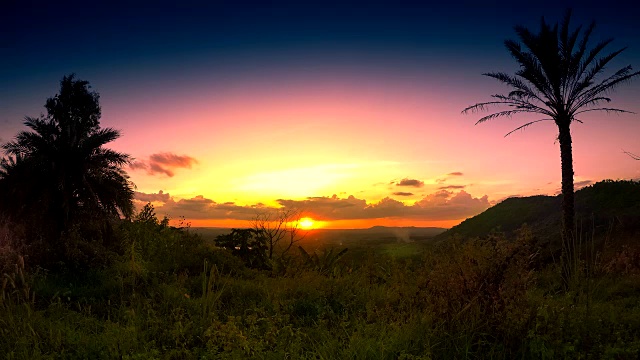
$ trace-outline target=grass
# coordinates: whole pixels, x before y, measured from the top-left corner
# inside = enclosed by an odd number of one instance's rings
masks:
[[[7,359],[146,359],[150,358],[171,359],[366,359],[515,358],[534,359],[583,358],[636,359],[640,353],[640,254],[632,239],[612,242],[588,268],[585,258],[577,279],[568,291],[563,291],[558,264],[541,261],[539,243],[526,228],[512,236],[496,233],[481,239],[456,238],[440,243],[390,243],[346,253],[344,257],[330,259],[332,271],[326,271],[325,266],[310,266],[297,254],[287,261],[287,272],[248,269],[241,261],[186,231],[133,222],[119,229],[128,241],[112,265],[80,272],[69,267],[66,271],[46,272],[12,257],[13,266],[4,266],[0,316],[0,357]],[[340,252],[319,252],[318,261]]]
[[[425,247],[420,244],[414,243],[392,243],[383,245],[382,249],[382,253],[394,258],[403,258],[419,256],[425,251]]]

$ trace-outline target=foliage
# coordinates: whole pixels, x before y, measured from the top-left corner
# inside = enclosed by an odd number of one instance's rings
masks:
[[[295,256],[287,276],[274,276],[273,271],[248,271],[229,250],[216,249],[184,229],[172,228],[156,217],[150,204],[130,221],[121,223],[116,232],[127,239],[117,261],[107,267],[72,273],[29,271],[18,258],[6,273],[0,308],[0,352],[8,358],[234,359],[239,358],[341,359],[346,358],[391,359],[477,358],[636,358],[640,350],[640,284],[637,243],[633,237],[617,250],[599,254],[591,272],[583,272],[583,277],[570,292],[559,292],[561,281],[557,264],[540,264],[536,239],[526,227],[508,236],[497,231],[483,238],[457,239],[431,246],[421,257],[394,258],[386,255],[391,244],[365,252],[350,251],[338,260],[340,271],[324,272],[310,266],[309,259],[336,259],[341,252],[327,249],[324,256],[317,253]],[[240,267],[229,272],[229,265]]]
[[[528,224],[535,236],[546,242],[558,238],[557,229],[561,226],[560,196],[530,196],[532,197],[509,198],[479,214],[466,220],[447,231],[437,236],[436,239],[445,240],[455,235],[467,237],[483,237],[488,235],[491,231],[496,229],[511,234],[520,227],[522,223]],[[611,229],[618,235],[631,234],[640,231],[640,182],[620,180],[603,180],[579,190],[575,194],[577,219],[590,229],[595,231],[597,237],[608,236]]]
[[[228,250],[234,255],[242,259],[248,267],[259,269],[265,269],[269,267],[267,252],[269,248],[268,246],[267,239],[262,231],[254,229],[232,229],[230,233],[225,235],[219,235],[215,240],[215,245]]]
[[[25,273],[25,265],[23,257],[19,257],[12,272],[4,272],[2,278],[2,285],[0,291],[0,307],[5,306],[10,306],[10,304],[21,303],[25,303],[27,304],[35,302],[35,294],[31,290],[31,286],[27,280],[28,276]]]
[[[152,204],[148,203],[129,221],[121,222],[118,229],[118,235],[120,239],[120,253],[125,255],[126,261],[132,264],[141,264],[148,272],[172,273],[185,272],[193,274],[201,273],[203,261],[215,259],[221,250],[215,250],[212,246],[207,244],[196,234],[190,232],[188,228],[177,228],[169,225],[169,219],[165,217],[161,220],[157,218]],[[225,271],[232,271],[227,266],[232,266],[235,270],[243,265],[228,261],[220,264]]]
[[[332,248],[328,250],[325,248],[320,256],[315,250],[311,255],[303,248],[299,246],[298,248],[302,257],[303,266],[324,275],[331,275],[335,273],[338,262],[344,255],[348,249],[346,248],[334,253],[334,249]]]
[[[63,77],[58,94],[46,101],[47,114],[36,118],[26,117],[24,124],[29,130],[19,132],[14,140],[3,145],[6,154],[0,162],[0,210],[3,216],[15,223],[23,224],[29,235],[30,240],[45,239],[50,257],[63,251],[66,237],[71,231],[79,231],[84,239],[91,237],[84,234],[85,224],[91,224],[88,230],[90,234],[97,227],[108,228],[107,220],[130,216],[133,210],[133,186],[123,168],[130,160],[129,156],[103,147],[120,136],[119,131],[109,128],[101,128],[99,120],[101,115],[98,93],[91,91],[87,81],[77,80],[72,75]]]

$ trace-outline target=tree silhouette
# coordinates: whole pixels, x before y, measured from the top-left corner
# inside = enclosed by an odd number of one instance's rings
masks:
[[[234,255],[240,257],[248,267],[263,269],[269,269],[267,253],[268,249],[267,239],[263,231],[255,229],[249,228],[247,229],[232,229],[231,233],[217,236],[215,240],[216,246],[227,249]]]
[[[111,128],[100,128],[101,111],[98,93],[91,91],[88,81],[76,80],[73,74],[61,79],[59,94],[47,100],[45,107],[48,114],[36,118],[27,116],[23,124],[31,130],[20,131],[12,141],[1,146],[6,154],[0,162],[0,202],[3,215],[16,222],[21,222],[33,230],[45,232],[47,236],[58,237],[73,226],[89,219],[105,219],[120,216],[131,216],[133,209],[133,186],[123,168],[130,160],[129,156],[103,147],[108,143],[118,138],[121,133]]]
[[[268,256],[269,260],[273,260],[274,254],[279,258],[283,258],[295,244],[303,240],[306,234],[300,232],[299,224],[302,211],[295,209],[280,209],[273,211],[264,211],[257,214],[252,221],[252,228],[260,233],[265,237],[268,250]]]
[[[477,124],[500,117],[508,117],[522,113],[542,114],[545,118],[528,122],[505,135],[509,135],[515,131],[543,121],[554,121],[558,129],[558,141],[560,146],[562,178],[563,244],[573,238],[574,220],[574,196],[572,142],[570,127],[573,122],[582,122],[577,116],[587,112],[600,111],[620,113],[629,111],[602,106],[612,100],[607,95],[619,85],[630,81],[638,76],[640,72],[633,72],[631,66],[624,67],[601,79],[606,66],[626,48],[603,54],[604,49],[611,43],[612,39],[603,40],[591,48],[589,39],[595,27],[594,21],[583,32],[581,26],[570,31],[569,25],[571,13],[570,9],[566,14],[560,26],[556,23],[553,27],[542,18],[539,32],[536,34],[521,26],[516,26],[515,30],[521,43],[511,40],[505,40],[505,47],[521,67],[514,75],[498,72],[483,74],[502,82],[513,89],[507,94],[493,95],[494,100],[473,105],[463,110],[464,113],[486,110],[494,106],[504,106],[509,107],[478,119]],[[575,254],[572,250],[567,248],[565,254],[567,263],[573,263]],[[571,275],[571,269],[566,269],[564,275],[567,280]]]

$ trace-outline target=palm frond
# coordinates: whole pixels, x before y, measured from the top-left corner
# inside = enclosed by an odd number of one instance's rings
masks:
[[[632,67],[627,66],[601,82],[597,85],[585,91],[576,99],[576,103],[572,106],[572,110],[576,110],[590,103],[592,99],[603,93],[607,93],[614,90],[617,86],[628,82],[640,75],[640,71],[632,73],[629,73]]]
[[[510,40],[505,41],[505,45],[511,54],[521,66],[521,69],[515,75],[522,77],[530,83],[541,93],[547,98],[552,98],[553,93],[546,76],[539,61],[532,54],[522,51],[519,44]]]
[[[599,111],[603,111],[609,113],[626,113],[635,114],[634,112],[621,109],[613,108],[590,108],[592,109],[587,109],[576,112],[575,115],[582,113],[588,112]]]
[[[623,150],[623,153],[627,154],[629,156],[635,160],[640,160],[640,156],[634,154],[627,151]]]
[[[596,76],[602,72],[607,64],[625,49],[620,49],[620,50],[613,52],[602,58],[597,60],[595,64],[591,67],[585,75],[584,70],[581,72],[581,76],[584,75],[581,79],[577,80],[576,84],[573,88],[569,95],[569,99],[579,98],[583,92],[588,92],[591,85],[593,85]],[[618,71],[624,70],[624,68]]]
[[[119,138],[121,133],[117,130],[110,128],[102,128],[85,136],[78,142],[78,147],[83,149],[83,151],[89,153]]]
[[[541,119],[533,121],[532,121],[518,127],[504,135],[504,137],[506,137],[515,132],[519,130],[523,130],[529,126],[536,123],[544,121],[553,121],[553,119]]]
[[[575,113],[578,109],[593,106],[598,106],[602,103],[608,103],[612,102],[612,98],[602,96],[598,96],[588,100],[583,103],[581,107],[574,107],[576,106],[571,107],[569,112],[572,114],[576,114]]]
[[[497,72],[493,73],[484,73],[483,75],[493,78],[521,91],[519,92],[513,92],[516,96],[520,98],[527,99],[532,98],[544,103],[544,102],[538,93],[523,81],[517,78],[501,72]]]
[[[580,63],[579,70],[577,74],[577,78],[583,78],[584,73],[592,65],[595,60],[596,64],[593,65],[597,67],[597,63],[596,58],[599,56],[600,52],[606,48],[614,39],[610,38],[601,41],[592,48],[586,58],[582,58],[585,50],[581,52]]]
[[[476,122],[476,125],[484,122],[490,120],[500,117],[510,117],[516,114],[521,113],[538,113],[535,111],[528,110],[522,109],[518,109],[516,110],[507,110],[494,113],[488,115],[483,117]]]

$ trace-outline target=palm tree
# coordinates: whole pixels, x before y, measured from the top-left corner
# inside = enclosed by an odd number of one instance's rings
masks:
[[[89,90],[88,81],[74,80],[74,75],[63,77],[59,94],[47,100],[46,107],[48,115],[37,118],[27,117],[24,123],[30,130],[19,132],[13,141],[2,145],[6,155],[0,162],[0,198],[5,216],[17,222],[28,222],[27,226],[49,232],[51,236],[58,237],[72,226],[88,219],[105,219],[121,216],[129,217],[133,211],[133,186],[123,168],[130,160],[130,156],[103,147],[121,135],[116,129],[99,127],[100,110],[98,94]]]
[[[573,30],[568,29],[572,11],[568,10],[559,28],[557,23],[552,27],[542,18],[539,33],[534,33],[521,26],[516,26],[515,30],[521,43],[511,40],[505,40],[505,47],[521,67],[514,75],[498,72],[483,74],[502,82],[513,89],[507,94],[493,95],[494,100],[473,105],[463,110],[464,113],[486,110],[494,106],[508,107],[478,119],[477,124],[500,117],[508,117],[522,113],[533,113],[542,115],[546,118],[528,122],[505,135],[543,121],[554,121],[558,129],[558,140],[560,148],[562,177],[563,244],[573,237],[574,221],[574,193],[571,124],[575,122],[582,122],[579,116],[587,112],[602,111],[610,113],[623,113],[629,111],[603,106],[612,100],[607,95],[619,85],[630,81],[638,76],[640,72],[633,72],[631,65],[624,67],[601,79],[606,66],[626,48],[603,54],[604,49],[611,43],[612,39],[603,40],[591,48],[589,39],[595,27],[594,21],[583,32],[581,26]],[[572,262],[574,255],[571,250],[566,250],[567,261]]]

